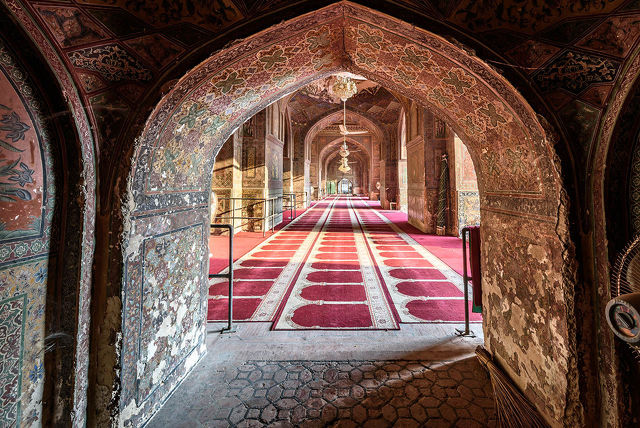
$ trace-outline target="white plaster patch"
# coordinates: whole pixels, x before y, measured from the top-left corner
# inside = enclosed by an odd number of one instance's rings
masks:
[[[161,380],[163,376],[166,365],[167,364],[165,360],[162,360],[154,370],[152,374],[152,385],[154,385],[158,384]]]
[[[157,346],[155,342],[152,342],[148,344],[147,349],[147,361],[151,360],[157,349]]]

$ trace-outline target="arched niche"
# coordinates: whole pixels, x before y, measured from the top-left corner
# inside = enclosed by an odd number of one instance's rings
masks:
[[[84,109],[75,88],[60,59],[44,49],[44,53],[38,51],[48,42],[42,33],[30,32],[31,40],[16,24],[9,11],[0,4],[0,26],[11,38],[0,37],[0,141],[0,182],[0,309],[2,374],[0,378],[2,424],[8,426],[59,426],[84,425],[87,399],[87,374],[89,347],[91,272],[94,245],[95,193],[93,142]],[[15,17],[23,19],[24,10],[15,10]]]
[[[575,342],[571,305],[574,287],[565,197],[554,147],[533,110],[507,80],[478,58],[438,36],[362,6],[342,2],[283,23],[223,49],[185,75],[153,111],[136,143],[130,171],[120,172],[128,177],[128,193],[120,208],[124,223],[120,248],[124,274],[120,282],[107,287],[122,304],[121,323],[114,323],[111,315],[100,320],[103,336],[112,333],[122,339],[97,349],[101,379],[120,388],[98,398],[110,403],[119,424],[136,424],[152,414],[204,352],[207,276],[208,192],[213,161],[219,148],[237,127],[265,106],[313,81],[343,70],[359,74],[423,105],[440,117],[466,142],[478,173],[482,216],[485,345],[550,422],[566,419],[566,409],[579,408]],[[120,355],[117,368],[107,362],[115,354]],[[580,411],[571,413],[570,418],[580,418]],[[179,267],[165,260],[179,261]]]

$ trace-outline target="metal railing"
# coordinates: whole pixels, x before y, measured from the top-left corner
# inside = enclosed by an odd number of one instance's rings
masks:
[[[232,319],[233,315],[233,245],[234,227],[230,224],[215,224],[211,223],[210,228],[217,228],[228,229],[229,233],[229,258],[228,273],[209,274],[209,279],[214,278],[227,278],[229,283],[228,300],[228,323],[227,328],[222,328],[221,333],[231,333],[235,332]]]
[[[222,197],[218,198],[219,201],[226,200],[231,202],[231,209],[228,211],[229,215],[223,213],[218,217],[228,219],[233,225],[236,220],[260,220],[262,223],[262,228],[263,236],[265,236],[268,224],[270,223],[269,229],[274,233],[275,223],[275,217],[283,213],[283,211],[276,212],[277,201],[283,199],[283,196],[275,196],[277,197],[265,198],[230,197]],[[239,209],[242,210],[253,206],[261,204],[263,205],[262,216],[236,216],[236,201],[256,201],[255,203],[247,206],[242,205]]]
[[[297,211],[296,194],[294,193],[283,193],[283,203],[282,207],[283,211],[282,212],[289,210],[290,213],[289,218],[291,220],[295,219],[297,216]],[[285,205],[284,202],[285,199],[289,201],[289,203]]]

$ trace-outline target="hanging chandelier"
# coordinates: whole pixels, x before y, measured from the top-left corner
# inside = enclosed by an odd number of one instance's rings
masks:
[[[342,76],[336,76],[336,81],[332,87],[333,93],[337,96],[344,102],[351,97],[357,93],[357,87],[355,83],[351,78]]]
[[[343,138],[343,143],[340,148],[339,153],[341,157],[346,158],[350,153],[346,144],[346,139]]]
[[[339,152],[340,156],[341,156],[340,163],[338,170],[343,173],[348,173],[351,169],[348,164],[348,157],[350,153],[346,143],[346,134],[348,133],[346,129],[346,101],[351,97],[357,93],[357,87],[355,83],[351,78],[342,76],[336,76],[336,81],[332,87],[333,93],[341,99],[343,103],[343,123],[341,127],[341,131],[343,135],[343,142]]]
[[[337,169],[343,173],[348,173],[351,169],[348,164],[348,159],[345,157],[343,157],[340,162],[340,166]]]

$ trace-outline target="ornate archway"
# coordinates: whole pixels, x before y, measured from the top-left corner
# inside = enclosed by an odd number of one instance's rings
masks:
[[[317,169],[319,173],[318,182],[321,187],[323,180],[327,180],[328,163],[337,156],[337,148],[342,144],[343,140],[342,138],[337,138],[325,145],[318,155],[318,165]],[[370,185],[372,176],[371,176],[373,169],[371,148],[354,138],[349,137],[345,138],[348,144],[357,147],[363,154],[352,153],[352,155],[357,156],[360,160],[362,165],[366,168],[367,176],[367,185]]]
[[[46,36],[38,30],[25,10],[0,4],[0,25],[5,31],[0,37],[0,116],[2,120],[0,158],[0,308],[2,339],[0,387],[4,392],[0,402],[2,424],[10,426],[85,424],[88,381],[90,308],[96,203],[95,158],[93,137],[84,105],[63,61],[50,46]]]
[[[321,130],[334,123],[341,121],[343,117],[343,113],[341,109],[327,114],[316,121],[305,134],[304,141],[305,153],[309,153],[308,149],[317,135]],[[346,114],[346,118],[347,120],[361,123],[364,127],[372,133],[374,139],[378,141],[383,141],[386,137],[385,132],[379,124],[377,124],[371,119],[360,113],[347,109]]]
[[[209,186],[213,161],[222,144],[238,126],[268,104],[316,79],[341,71],[354,72],[423,104],[442,117],[467,144],[478,172],[483,222],[484,331],[486,345],[549,420],[579,423],[578,383],[571,306],[573,291],[565,196],[553,146],[530,106],[502,76],[478,59],[436,35],[361,6],[343,2],[281,24],[219,52],[184,76],[154,110],[136,144],[129,178],[127,198],[121,209],[125,220],[121,258],[125,268],[122,283],[113,285],[114,297],[122,300],[121,344],[103,349],[107,360],[121,348],[120,368],[105,376],[121,386],[117,396],[98,397],[112,403],[121,424],[136,424],[154,411],[204,352],[207,269],[206,265]],[[102,334],[109,334],[115,314],[104,318]]]

